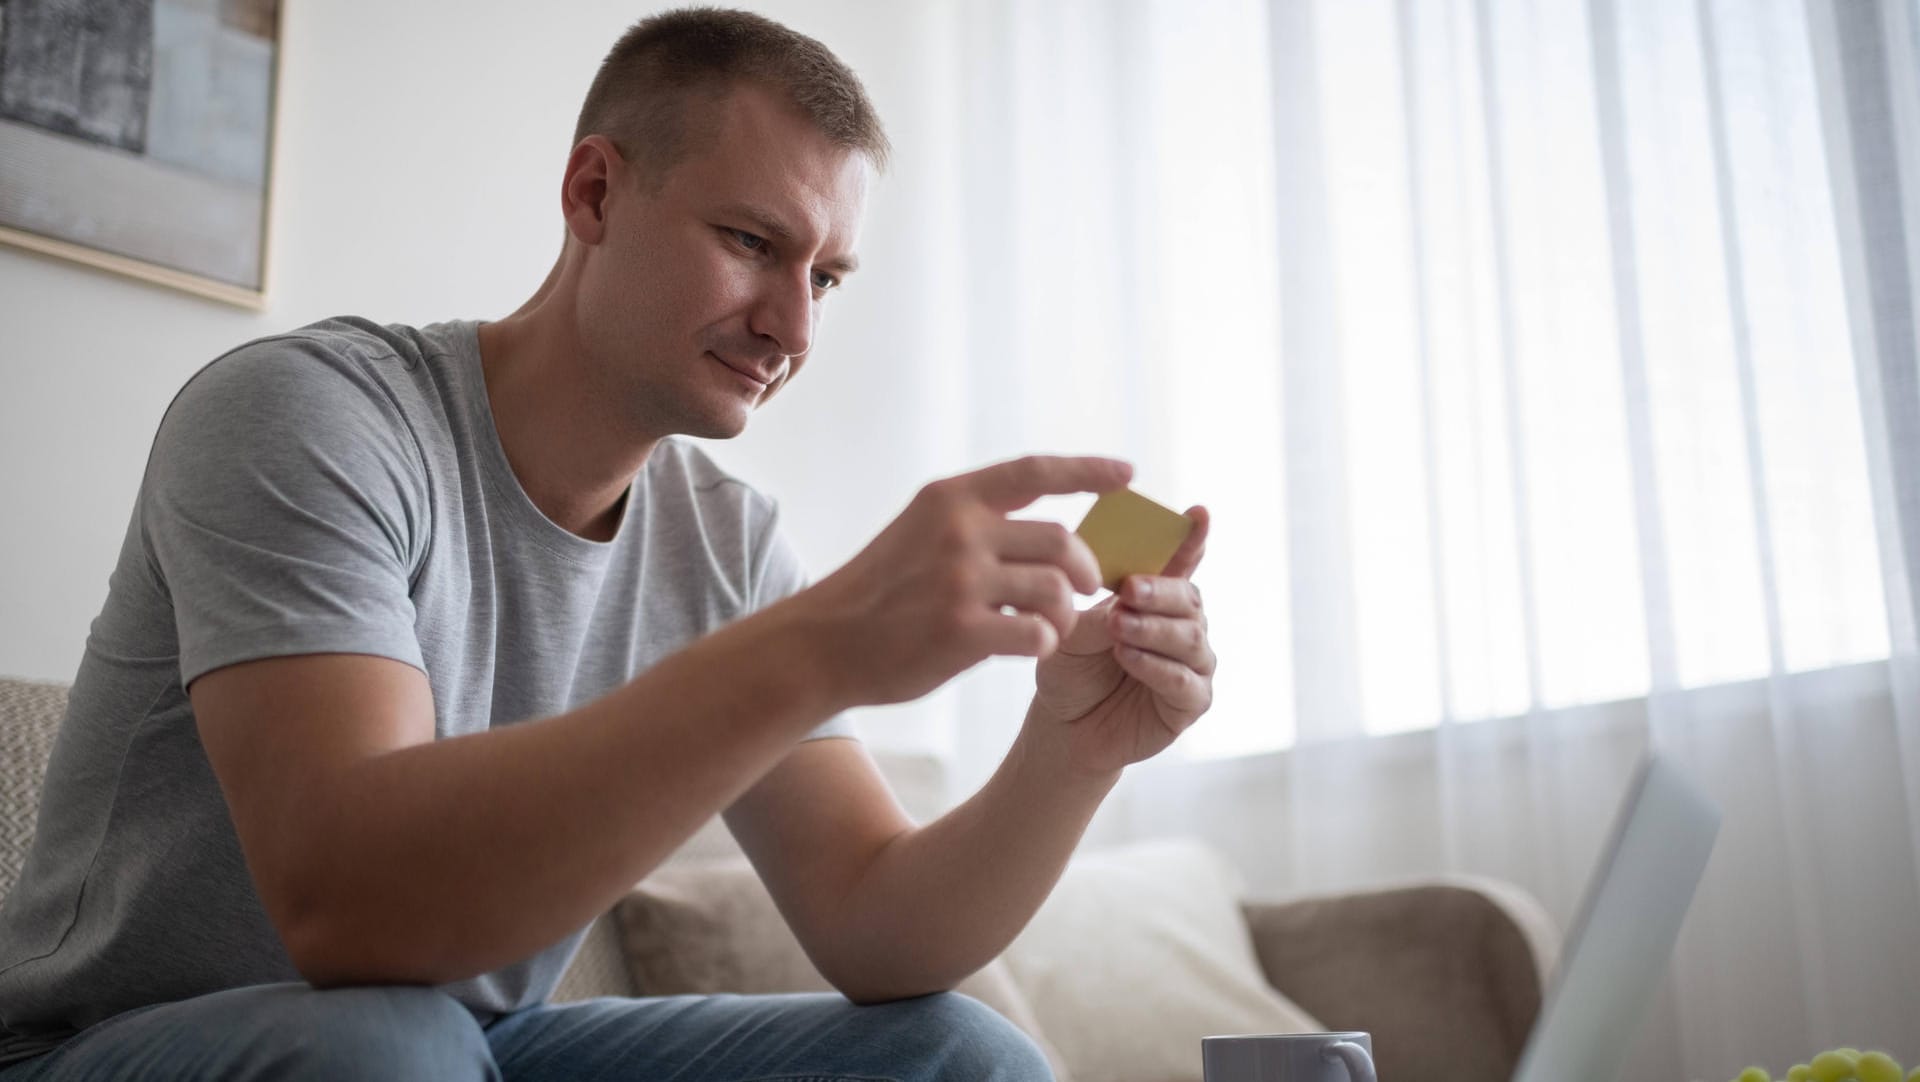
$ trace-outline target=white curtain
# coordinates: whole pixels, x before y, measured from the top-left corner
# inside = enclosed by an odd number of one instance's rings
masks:
[[[1920,258],[1920,5],[1910,0],[958,0],[920,5],[911,46],[925,92],[893,125],[915,142],[884,214],[912,225],[926,291],[912,312],[928,380],[908,409],[928,459],[971,462],[1038,449],[1111,451],[1133,457],[1148,495],[1213,508],[1217,533],[1201,576],[1222,661],[1215,711],[1167,759],[1134,771],[1097,826],[1099,839],[1191,831],[1222,845],[1262,893],[1336,889],[1451,871],[1498,875],[1529,887],[1564,924],[1573,911],[1636,758],[1649,745],[1675,755],[1726,807],[1726,825],[1636,1058],[1633,1077],[1725,1079],[1750,1062],[1784,1068],[1842,1043],[1920,1060],[1920,387],[1914,316]],[[969,780],[990,769],[1031,686],[1027,665],[992,663],[920,708]]]

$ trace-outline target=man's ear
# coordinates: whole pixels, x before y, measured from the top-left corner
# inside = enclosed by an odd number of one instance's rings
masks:
[[[589,135],[575,146],[569,157],[564,174],[561,194],[563,217],[570,235],[581,243],[591,246],[599,244],[605,235],[608,197],[625,171],[625,163],[616,147],[603,135]]]

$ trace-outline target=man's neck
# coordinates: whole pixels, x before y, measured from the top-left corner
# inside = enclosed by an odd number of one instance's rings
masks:
[[[573,534],[595,541],[610,540],[617,532],[625,507],[623,497],[657,441],[622,442],[616,418],[602,417],[606,402],[597,400],[583,381],[576,344],[542,302],[552,296],[551,281],[521,309],[505,319],[480,325],[479,345],[489,406],[506,458],[525,494],[547,518]]]

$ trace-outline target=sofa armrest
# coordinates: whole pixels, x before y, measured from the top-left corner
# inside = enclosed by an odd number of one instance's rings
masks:
[[[1494,880],[1452,876],[1388,889],[1245,904],[1244,908],[1260,962],[1273,986],[1332,1028],[1371,1032],[1380,1076],[1400,1082],[1457,1082],[1511,1077],[1539,1007],[1555,952],[1556,932],[1538,902],[1515,886]]]

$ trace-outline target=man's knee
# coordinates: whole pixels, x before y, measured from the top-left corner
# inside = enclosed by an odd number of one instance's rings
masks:
[[[929,1067],[928,1079],[949,1082],[976,1080],[983,1082],[1052,1082],[1053,1076],[1042,1052],[1030,1037],[993,1009],[967,995],[949,992],[888,1004],[884,1009],[898,1013],[888,1024],[897,1039],[921,1045],[913,1058]]]
[[[278,987],[255,1002],[254,1029],[239,1058],[237,1076],[250,1078],[407,1080],[473,1082],[499,1079],[484,1034],[473,1016],[453,998],[429,988],[396,986],[319,990],[291,985]]]

